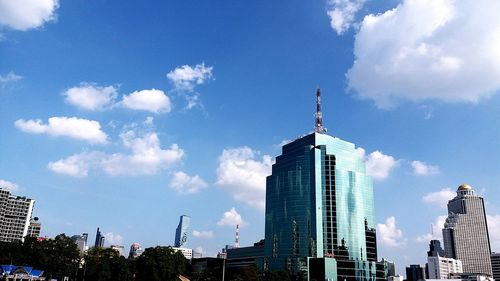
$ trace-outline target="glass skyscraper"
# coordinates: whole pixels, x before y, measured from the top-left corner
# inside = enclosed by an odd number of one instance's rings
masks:
[[[181,215],[180,218],[179,224],[176,230],[175,241],[175,247],[183,248],[187,247],[187,242],[188,230],[190,219],[190,217],[185,215]]]
[[[475,195],[474,190],[468,184],[462,184],[457,190],[457,196],[448,202],[448,217],[446,220],[443,231],[443,239],[446,256],[450,258],[461,260],[463,264],[463,272],[470,273],[481,273],[492,277],[492,271],[490,255],[491,254],[488,230],[483,198]]]
[[[325,134],[326,130],[322,126],[318,92],[318,105],[315,132],[305,136],[283,146],[282,155],[278,156],[266,183],[265,267],[271,270],[286,269],[294,275],[306,277],[310,280],[386,280],[386,264],[377,262],[377,253],[372,180],[366,173],[364,162],[353,144]]]

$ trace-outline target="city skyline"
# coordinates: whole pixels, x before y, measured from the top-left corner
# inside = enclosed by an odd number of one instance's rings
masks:
[[[395,261],[400,273],[406,264],[425,263],[428,242],[439,238],[447,213],[446,202],[454,197],[455,186],[468,182],[485,201],[492,251],[500,252],[500,193],[497,184],[500,171],[500,130],[494,121],[500,120],[500,54],[489,46],[500,47],[497,41],[491,42],[491,34],[500,28],[500,20],[488,11],[497,11],[500,3],[488,0],[470,10],[471,1],[350,1],[357,9],[351,10],[333,0],[310,3],[243,2],[223,1],[216,3],[185,1],[140,3],[65,1],[44,0],[45,6],[32,6],[41,12],[18,14],[0,2],[0,111],[0,184],[18,195],[36,199],[34,214],[42,221],[41,236],[92,234],[100,226],[107,245],[140,243],[145,248],[157,245],[171,245],[180,214],[190,215],[189,246],[212,256],[225,245],[233,243],[236,224],[240,224],[240,245],[251,245],[264,237],[265,177],[271,174],[271,166],[282,145],[314,130],[315,88],[322,88],[323,122],[330,135],[356,143],[373,180],[379,257]],[[399,28],[413,28],[411,34]],[[479,48],[468,47],[473,40]],[[473,26],[473,32],[462,26]]]

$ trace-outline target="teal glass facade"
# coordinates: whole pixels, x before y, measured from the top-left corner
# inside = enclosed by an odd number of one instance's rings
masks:
[[[315,280],[376,280],[378,276],[385,278],[384,265],[377,262],[372,179],[366,173],[363,160],[356,151],[354,144],[321,133],[312,133],[285,145],[272,168],[272,175],[267,177],[266,190],[265,266],[271,270],[288,269],[292,274],[306,276],[311,266],[315,268]]]

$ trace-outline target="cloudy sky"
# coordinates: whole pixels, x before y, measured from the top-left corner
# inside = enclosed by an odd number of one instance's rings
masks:
[[[35,214],[43,222],[42,235],[90,233],[91,244],[98,225],[106,235],[108,244],[142,243],[143,247],[172,244],[180,214],[191,215],[189,245],[209,256],[234,240],[235,224],[240,224],[241,245],[249,245],[264,237],[265,178],[283,143],[313,130],[314,91],[319,85],[323,94],[324,122],[330,134],[355,143],[373,177],[380,256],[397,261],[398,267],[425,261],[428,239],[439,238],[447,203],[460,183],[469,182],[486,200],[493,251],[500,251],[500,213],[498,184],[500,175],[500,18],[496,15],[500,7],[498,0],[390,0],[250,1],[114,1],[0,0],[0,185],[18,194],[36,198]]]

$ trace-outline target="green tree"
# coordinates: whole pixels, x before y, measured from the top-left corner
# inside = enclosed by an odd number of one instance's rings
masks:
[[[135,262],[136,276],[136,281],[164,281],[177,280],[177,276],[186,272],[188,262],[180,252],[175,252],[169,247],[162,247],[158,246],[153,248],[147,248],[141,256],[137,258]]]
[[[131,269],[130,262],[122,256],[115,250],[108,248],[103,248],[97,247],[89,250],[85,256],[84,275],[84,279],[87,281],[126,281],[133,280],[133,277]]]

